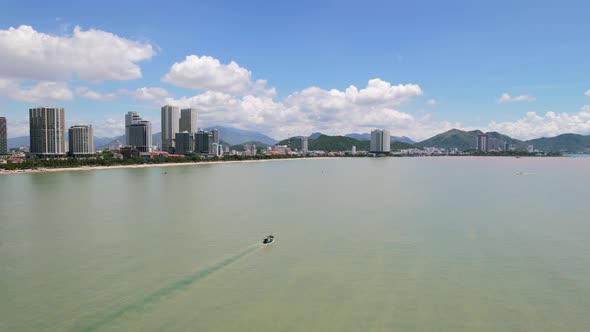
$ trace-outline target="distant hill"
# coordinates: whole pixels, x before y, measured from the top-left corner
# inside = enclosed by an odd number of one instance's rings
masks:
[[[258,149],[265,149],[270,145],[260,142],[246,142],[239,144],[230,146],[230,150],[243,151],[244,151],[244,146],[246,145],[250,145],[254,144],[257,148]]]
[[[316,139],[320,137],[322,135],[324,135],[322,133],[318,132],[314,133],[313,133],[307,138],[315,140]]]
[[[9,138],[7,140],[8,148],[10,149],[14,148],[18,148],[22,146],[26,146],[30,144],[30,140],[29,136],[19,136],[21,137],[17,137]]]
[[[549,138],[543,137],[526,141],[526,144],[534,145],[534,148],[547,152],[569,152],[573,153],[582,152],[590,152],[590,135],[570,134],[564,134]]]
[[[221,126],[212,126],[204,129],[206,130],[219,129],[220,140],[221,139],[231,145],[235,145],[242,144],[248,142],[260,142],[268,145],[272,145],[277,143],[278,141],[266,135],[257,132]]]
[[[453,148],[457,148],[463,150],[475,149],[476,139],[478,134],[482,134],[484,133],[478,130],[468,132],[457,129],[452,129],[448,131],[434,136],[430,138],[415,144],[416,146],[421,148],[428,147],[446,148],[448,149]]]
[[[115,137],[96,137],[95,135],[94,140],[95,149],[102,149],[106,148],[111,145],[111,144],[115,139],[119,139],[123,145],[124,144],[125,136]],[[8,146],[10,149],[14,148],[18,148],[22,146],[26,146],[30,144],[30,140],[29,136],[22,136],[20,137],[8,138]],[[66,132],[66,141],[68,138]]]
[[[320,134],[317,138],[308,140],[308,149],[313,150],[332,151],[336,152],[343,151],[351,151],[352,146],[356,146],[357,151],[368,151],[370,147],[370,141],[364,140],[358,140],[350,137],[340,136],[331,136]],[[300,141],[294,137],[279,142],[278,145],[285,145],[289,146],[293,149],[301,149]],[[414,147],[413,145],[402,142],[395,142],[391,144],[392,149],[405,149]]]
[[[366,140],[370,140],[370,133],[359,134],[357,133],[353,133],[344,135],[346,137],[353,138],[361,141]],[[400,136],[391,136],[391,142],[402,142],[414,145],[416,142],[409,138],[409,137],[404,136],[398,137]]]
[[[451,129],[451,130],[434,136],[426,140],[416,143],[415,145],[420,148],[429,147],[448,148],[446,149],[457,148],[461,150],[468,150],[476,148],[477,135],[483,134],[483,132],[479,130],[469,131],[465,131],[457,129]],[[489,132],[486,133],[489,137],[497,139],[500,147],[503,147],[503,143],[506,142],[513,145],[518,149],[526,149],[527,144],[524,142],[496,132]]]

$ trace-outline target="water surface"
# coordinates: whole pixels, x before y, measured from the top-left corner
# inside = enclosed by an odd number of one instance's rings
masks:
[[[590,192],[590,159],[582,158],[416,158],[338,159],[12,175],[0,176],[0,331],[321,331],[589,331],[590,325],[590,224],[587,209]],[[278,236],[274,244],[264,247],[258,243],[268,232]]]

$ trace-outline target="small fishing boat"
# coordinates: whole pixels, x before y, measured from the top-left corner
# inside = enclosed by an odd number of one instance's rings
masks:
[[[262,242],[264,244],[269,244],[273,242],[274,241],[274,237],[273,235],[269,235],[265,237]]]

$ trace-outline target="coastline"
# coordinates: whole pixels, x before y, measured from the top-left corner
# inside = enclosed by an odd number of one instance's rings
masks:
[[[248,163],[269,162],[284,161],[307,160],[320,160],[333,159],[337,157],[314,157],[312,158],[291,158],[269,159],[236,160],[222,161],[209,161],[193,162],[171,163],[142,164],[130,165],[97,166],[90,166],[58,168],[45,168],[37,169],[15,170],[8,171],[0,170],[0,175],[28,174],[35,173],[47,173],[73,171],[85,171],[108,170],[115,169],[138,168],[165,167],[186,166],[195,166],[202,165],[223,164]]]

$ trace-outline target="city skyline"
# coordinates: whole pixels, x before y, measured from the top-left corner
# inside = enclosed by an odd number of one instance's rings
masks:
[[[108,2],[84,10],[79,4],[57,9],[47,4],[39,4],[41,10],[29,12],[23,4],[8,4],[0,15],[0,51],[5,57],[0,67],[0,116],[8,117],[8,136],[13,137],[27,135],[27,109],[47,105],[59,105],[70,110],[67,127],[80,123],[92,123],[98,137],[111,137],[123,134],[126,125],[117,114],[124,112],[139,112],[157,128],[161,126],[158,107],[168,104],[199,109],[200,127],[221,125],[260,132],[277,139],[320,132],[331,134],[367,132],[375,128],[387,128],[396,134],[420,140],[449,129],[496,131],[521,139],[569,133],[590,134],[590,84],[587,80],[587,46],[585,33],[590,25],[583,15],[590,5],[582,1],[563,7],[547,2],[494,3],[486,5],[485,10],[466,1],[456,3],[462,10],[434,2],[428,5],[374,3],[361,11],[345,3],[316,5],[277,4],[270,6],[233,5],[214,3],[186,4],[189,10],[177,11],[178,26],[170,27],[155,18],[175,5],[163,3],[149,9],[127,3],[120,5],[121,20],[100,9],[110,7]],[[244,16],[261,18],[256,24],[242,24],[239,31],[222,25],[229,20],[240,22],[228,9],[239,10]],[[197,24],[187,24],[182,18],[192,12],[201,18]],[[206,17],[214,12],[215,20]],[[421,15],[408,15],[419,10]]]

